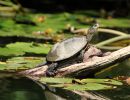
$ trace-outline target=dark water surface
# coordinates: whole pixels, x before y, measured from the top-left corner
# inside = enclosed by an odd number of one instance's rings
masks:
[[[119,64],[118,64],[114,67],[106,71],[99,75],[97,76],[101,78],[109,77],[113,78],[111,77],[124,76],[130,76],[130,60],[128,60],[130,59],[126,60],[123,62]],[[112,99],[113,100],[130,100],[130,86],[129,86],[125,85],[127,86],[122,86],[116,89],[112,90],[98,91],[98,93],[102,94]]]
[[[24,78],[19,79],[9,78],[3,78],[1,79],[0,80],[0,100],[64,100],[64,99],[58,96],[57,96],[50,92],[44,90],[38,85],[34,82],[28,79]],[[98,93],[111,99],[112,100],[130,100],[130,86],[122,86],[118,88],[113,90],[109,90],[97,91],[95,92]],[[115,77],[121,75],[123,75],[130,76],[130,62],[128,59],[120,64],[115,66],[116,67],[111,68],[108,70],[102,73],[97,75],[98,78]],[[80,100],[80,97],[69,92],[63,91],[65,90],[60,90],[56,93],[60,95],[60,96],[67,97],[67,100]]]
[[[4,79],[0,79],[0,100],[45,100],[45,97],[42,90],[38,87],[40,86],[38,86],[30,80],[28,79],[23,79],[25,78],[19,79],[6,78]]]

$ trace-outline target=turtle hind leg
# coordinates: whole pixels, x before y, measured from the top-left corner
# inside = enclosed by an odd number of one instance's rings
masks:
[[[50,64],[46,72],[46,76],[54,76],[56,72],[56,69],[58,64],[56,62],[51,64]]]

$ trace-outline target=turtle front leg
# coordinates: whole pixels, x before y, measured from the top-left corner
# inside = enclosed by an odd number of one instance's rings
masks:
[[[85,49],[83,49],[80,53],[77,60],[78,63],[82,62],[84,57]]]
[[[56,68],[58,64],[57,62],[50,64],[46,72],[46,76],[54,76],[56,72]]]

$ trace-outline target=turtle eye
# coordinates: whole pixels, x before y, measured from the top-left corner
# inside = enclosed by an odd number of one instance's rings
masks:
[[[92,27],[94,28],[98,28],[99,26],[99,24],[96,24]]]

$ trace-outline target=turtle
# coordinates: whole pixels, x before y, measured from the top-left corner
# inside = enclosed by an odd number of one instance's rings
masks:
[[[54,75],[54,71],[55,72],[57,68],[62,68],[60,67],[67,66],[69,62],[69,64],[71,64],[75,62],[76,63],[77,63],[83,60],[82,57],[83,59],[83,52],[84,54],[85,50],[87,50],[89,46],[89,42],[90,42],[94,34],[96,33],[99,26],[99,24],[97,23],[95,24],[89,28],[87,32],[86,31],[86,35],[82,36],[73,37],[62,41],[57,43],[53,46],[49,52],[46,57],[46,64],[49,64],[49,66],[47,70],[47,75],[50,76]],[[43,65],[42,63],[40,66]]]

